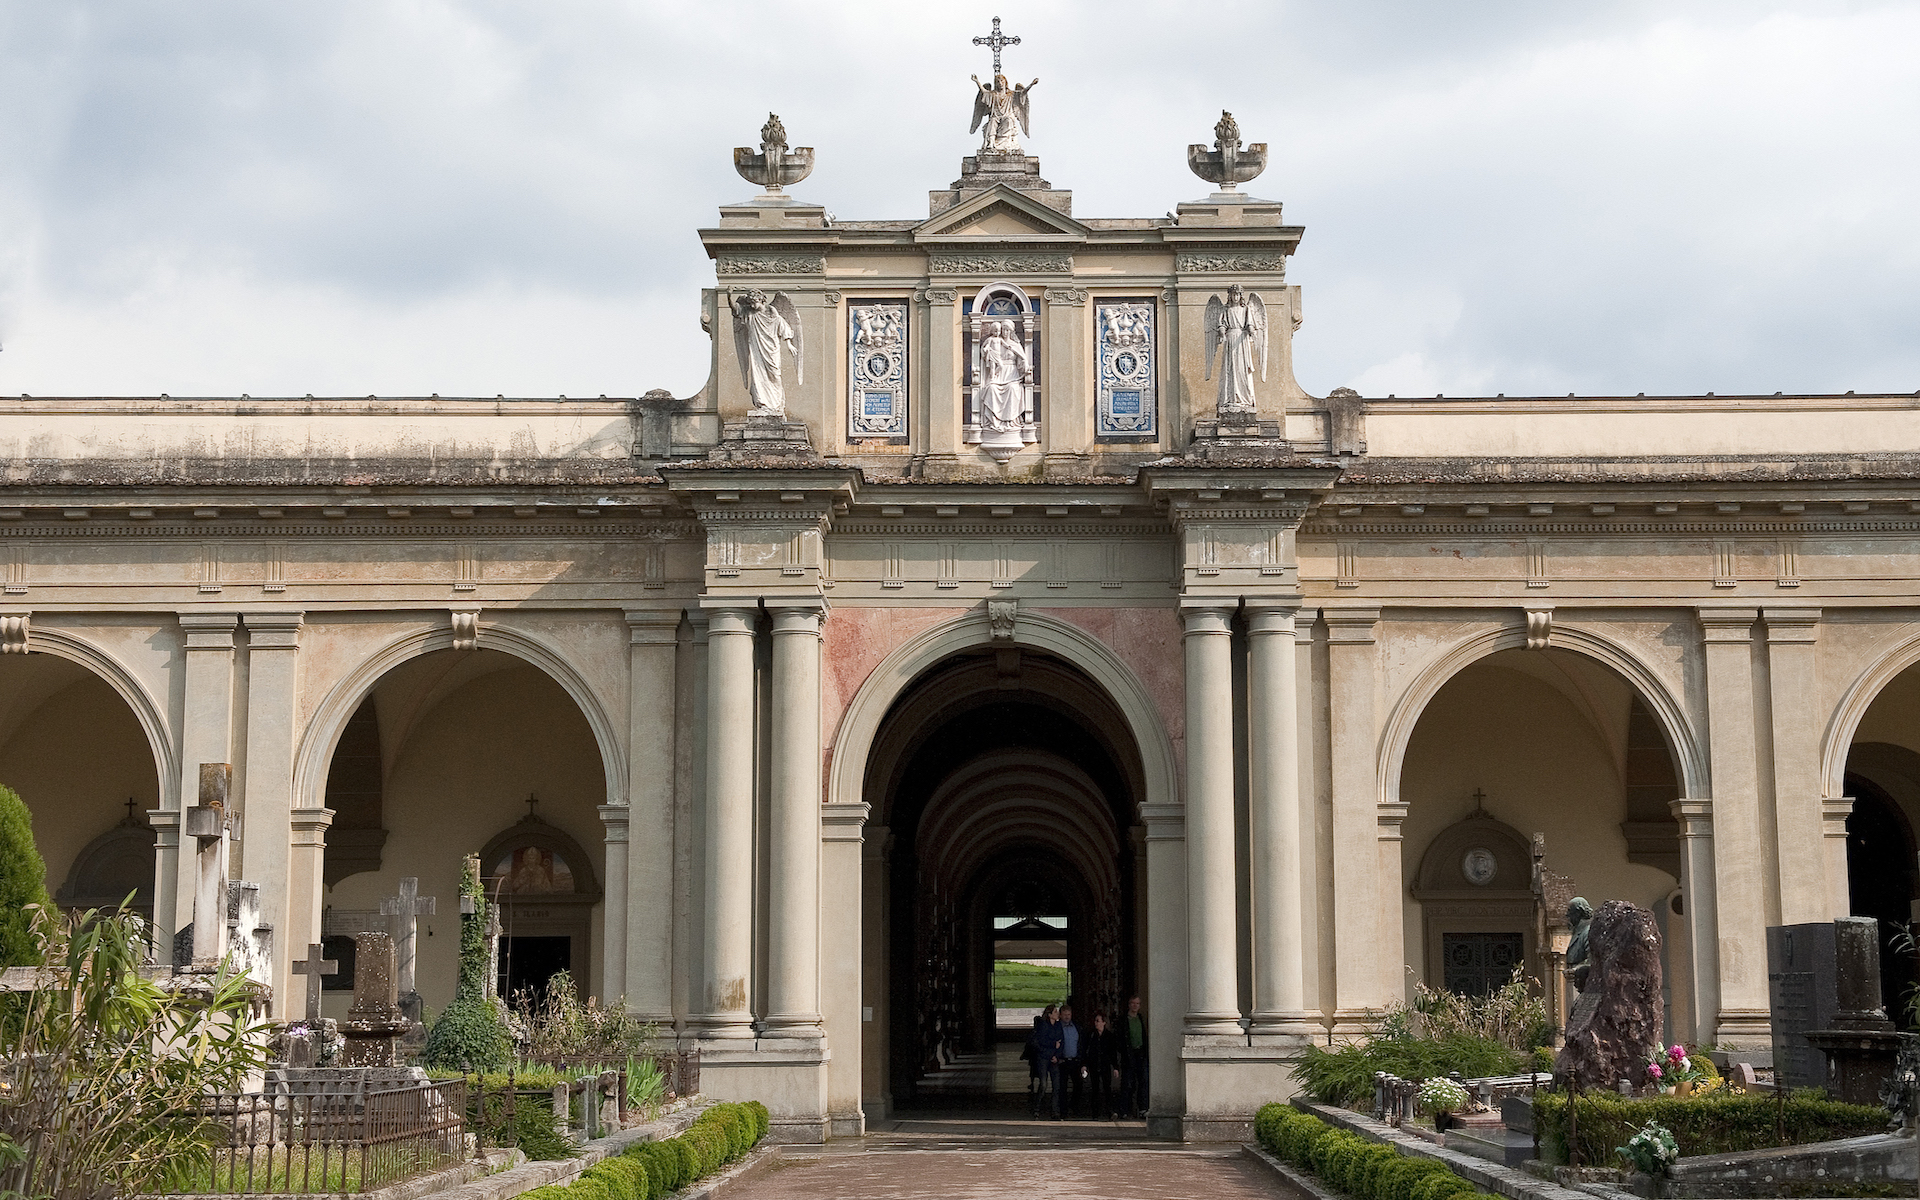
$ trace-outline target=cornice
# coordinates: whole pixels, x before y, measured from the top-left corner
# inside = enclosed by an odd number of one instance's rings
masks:
[[[837,521],[833,530],[836,537],[923,537],[964,536],[990,540],[1002,538],[1097,540],[1115,536],[1161,537],[1170,535],[1170,527],[1166,523],[1139,521],[1109,521],[1081,524],[1052,520],[1044,522],[997,520],[989,522],[950,519],[863,519]]]
[[[1640,537],[1669,536],[1797,536],[1809,534],[1920,533],[1920,519],[1850,520],[1802,520],[1713,522],[1707,521],[1613,521],[1571,522],[1491,520],[1386,524],[1319,520],[1301,525],[1301,536],[1335,539],[1360,536],[1421,540],[1444,537],[1478,540],[1556,535],[1596,538],[1619,534]]]
[[[0,537],[82,539],[282,540],[289,538],[369,538],[398,541],[536,538],[578,540],[674,540],[698,538],[698,526],[694,521],[642,522],[597,521],[568,524],[532,522],[518,523],[428,523],[394,521],[377,524],[338,522],[315,523],[255,521],[190,524],[132,522],[105,524],[94,521],[61,523],[57,525],[22,522],[0,523]]]

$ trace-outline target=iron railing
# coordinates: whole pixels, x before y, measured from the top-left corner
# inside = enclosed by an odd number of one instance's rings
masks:
[[[355,1193],[368,1191],[460,1162],[466,1155],[466,1094],[463,1082],[436,1082],[379,1090],[333,1094],[223,1094],[207,1097],[194,1115],[207,1123],[211,1152],[205,1160],[184,1166],[165,1194],[220,1194]]]

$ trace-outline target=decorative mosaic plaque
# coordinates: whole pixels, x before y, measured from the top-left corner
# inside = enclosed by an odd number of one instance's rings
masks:
[[[906,376],[907,302],[898,300],[849,301],[849,385],[848,438],[882,438],[901,441],[908,437]]]
[[[1113,299],[1096,303],[1097,381],[1096,437],[1104,441],[1152,441],[1158,439],[1155,305],[1151,299]]]

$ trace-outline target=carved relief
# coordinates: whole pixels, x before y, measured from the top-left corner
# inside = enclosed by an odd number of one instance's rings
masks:
[[[30,630],[30,614],[0,614],[0,654],[28,654],[28,642]]]
[[[1285,255],[1278,251],[1227,253],[1208,251],[1179,251],[1175,257],[1176,272],[1285,272]]]
[[[1043,298],[1050,304],[1079,306],[1088,302],[1089,294],[1086,290],[1076,288],[1047,288],[1043,293]]]
[[[948,305],[956,303],[958,299],[958,292],[954,289],[928,288],[916,292],[916,299],[931,305]]]
[[[820,274],[824,268],[824,258],[818,255],[773,253],[769,254],[721,257],[715,267],[719,275],[759,274]]]
[[[988,601],[987,607],[991,641],[1011,641],[1015,633],[1018,605],[1018,600],[996,601]]]
[[[857,301],[849,305],[849,359],[848,436],[852,438],[874,437],[903,438],[908,437],[906,367],[908,307],[904,301]]]
[[[1154,440],[1157,436],[1157,358],[1154,301],[1145,298],[1102,301],[1095,306],[1097,349],[1096,437],[1103,439],[1128,440]]]
[[[450,614],[452,633],[452,649],[459,651],[467,651],[477,649],[478,645],[477,621],[479,610],[475,609],[451,610]]]
[[[929,259],[929,274],[1007,274],[1030,273],[1066,273],[1072,270],[1072,255],[1063,253],[932,255]]]

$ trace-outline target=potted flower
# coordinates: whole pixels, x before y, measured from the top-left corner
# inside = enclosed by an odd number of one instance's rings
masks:
[[[1454,1124],[1453,1115],[1466,1107],[1469,1099],[1466,1086],[1443,1076],[1426,1079],[1421,1085],[1418,1098],[1421,1110],[1433,1116],[1436,1130],[1443,1131]]]
[[[1684,1097],[1704,1078],[1704,1074],[1693,1066],[1684,1046],[1674,1045],[1653,1055],[1644,1068],[1647,1085],[1656,1089],[1663,1094],[1671,1094]]]
[[[1650,1121],[1623,1146],[1616,1148],[1616,1152],[1636,1170],[1656,1178],[1664,1176],[1679,1156],[1677,1143],[1672,1133],[1656,1122]]]

